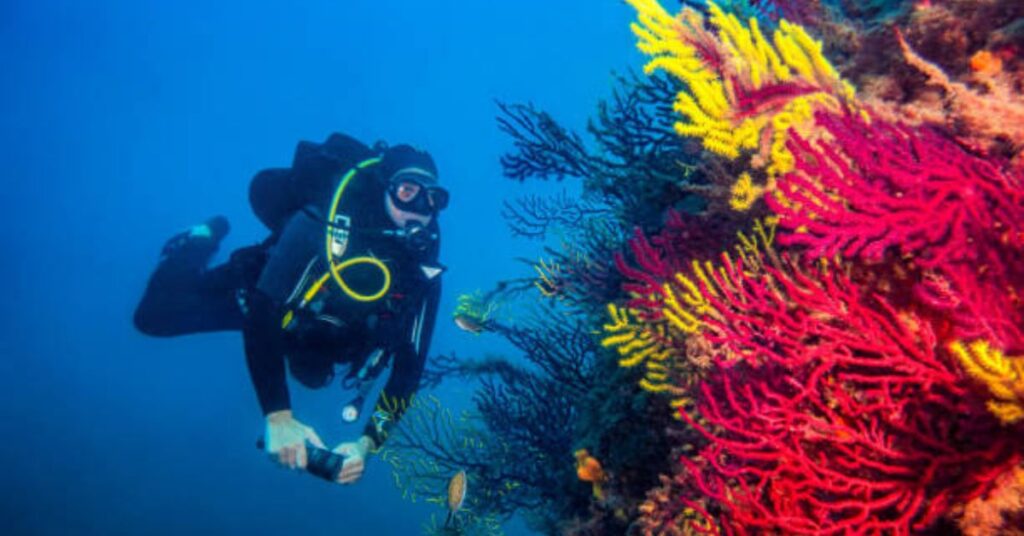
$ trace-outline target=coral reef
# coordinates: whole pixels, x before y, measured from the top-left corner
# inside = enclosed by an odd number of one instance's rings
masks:
[[[521,260],[531,274],[461,298],[454,319],[464,331],[510,343],[522,356],[435,357],[423,377],[427,387],[457,378],[476,382],[472,411],[456,418],[437,404],[411,408],[389,444],[397,483],[413,497],[438,497],[452,472],[464,468],[473,492],[467,499],[467,522],[486,529],[518,512],[544,534],[1014,534],[1021,524],[1024,447],[1024,136],[1024,59],[1024,4],[1016,0],[769,0],[687,1],[676,16],[653,0],[628,0],[638,14],[632,29],[648,59],[644,77],[622,76],[581,135],[532,105],[499,104],[498,128],[510,136],[513,149],[501,161],[510,180],[578,180],[579,197],[564,193],[506,201],[504,214],[513,235],[539,241],[537,257]]]
[[[706,251],[667,253],[639,235],[630,242],[635,267],[621,261],[625,309],[611,305],[604,344],[618,352],[624,368],[649,360],[645,389],[657,378],[675,398],[680,417],[702,436],[680,458],[676,473],[650,492],[639,523],[643,530],[670,533],[914,533],[939,524],[959,505],[982,496],[1024,456],[1018,427],[1020,402],[1018,361],[1002,353],[1021,350],[1021,228],[1024,190],[1019,173],[1002,165],[990,147],[971,143],[978,139],[998,140],[1013,151],[1016,123],[1000,124],[997,117],[1016,117],[1016,97],[989,83],[981,92],[953,82],[898,39],[904,59],[951,95],[942,125],[955,141],[920,124],[927,121],[898,108],[861,104],[818,54],[820,47],[781,21],[772,49],[752,19],[746,27],[709,3],[710,22],[689,8],[673,19],[654,2],[637,1],[639,48],[653,58],[647,69],[664,68],[684,82],[675,108],[684,119],[675,128],[680,135],[698,138],[717,156],[735,160],[746,150],[770,154],[764,187],[742,172],[732,189],[732,210],[749,210],[760,193],[780,230],[776,246],[770,239],[710,262]],[[802,63],[804,82],[830,77],[819,91],[832,99],[765,135],[766,120],[752,130],[731,92],[738,86],[761,87],[760,72],[768,72],[787,37],[792,35],[813,60]],[[1002,61],[983,55],[975,57],[974,73],[992,77],[1002,72]],[[703,366],[687,371],[661,365],[685,359]],[[748,162],[752,171],[765,164],[755,157]]]

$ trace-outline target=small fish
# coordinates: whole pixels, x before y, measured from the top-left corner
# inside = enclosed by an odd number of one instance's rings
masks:
[[[580,480],[592,483],[592,491],[595,498],[599,500],[604,500],[605,496],[601,485],[609,479],[604,471],[599,461],[588,453],[587,449],[580,449],[575,452],[575,456],[577,463],[577,475]]]
[[[462,506],[466,495],[467,485],[466,474],[464,470],[460,470],[451,478],[448,484],[447,504],[449,511],[445,524],[445,529],[449,526],[456,514]]]
[[[479,334],[485,329],[483,324],[476,319],[470,317],[465,315],[457,315],[454,319],[455,324],[464,331],[474,334]]]

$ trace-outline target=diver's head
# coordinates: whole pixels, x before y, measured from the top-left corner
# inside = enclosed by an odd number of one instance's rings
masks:
[[[385,210],[397,227],[405,228],[412,224],[427,226],[448,203],[448,192],[438,184],[436,165],[430,155],[407,145],[398,145],[387,150],[382,157],[380,165],[381,176],[385,183]]]

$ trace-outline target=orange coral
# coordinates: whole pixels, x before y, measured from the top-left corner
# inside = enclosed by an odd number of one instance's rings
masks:
[[[975,53],[970,60],[970,68],[975,72],[984,75],[993,76],[1003,71],[1003,61],[999,56],[987,50],[982,50]]]

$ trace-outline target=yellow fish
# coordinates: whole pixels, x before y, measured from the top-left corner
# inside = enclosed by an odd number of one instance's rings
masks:
[[[448,484],[447,504],[449,511],[445,524],[445,528],[447,528],[458,511],[462,506],[466,495],[467,487],[467,482],[465,470],[460,470],[451,478]]]

